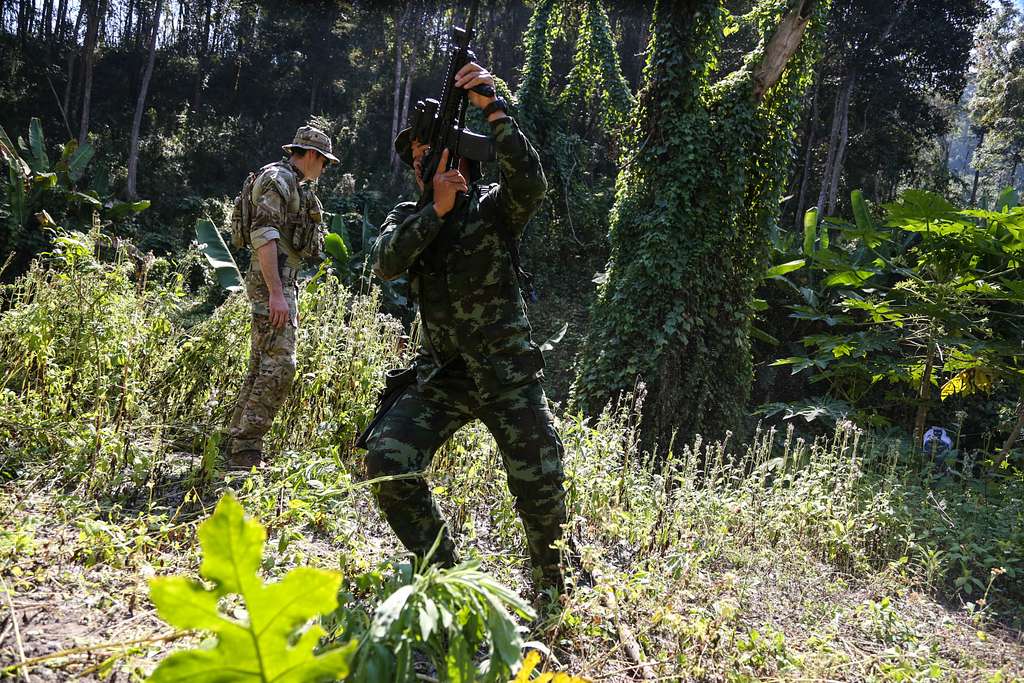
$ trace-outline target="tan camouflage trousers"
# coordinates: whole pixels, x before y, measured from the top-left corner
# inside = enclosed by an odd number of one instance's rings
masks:
[[[269,293],[261,275],[251,270],[246,279],[247,292],[253,307],[250,360],[247,374],[242,385],[229,428],[232,454],[247,450],[263,450],[263,436],[270,430],[276,414],[287,397],[295,374],[296,362],[297,292],[294,284],[284,284],[285,297],[292,312],[289,322],[283,329],[272,328],[267,312],[269,308]]]
[[[494,400],[483,400],[465,372],[447,370],[421,386],[409,386],[369,436],[366,463],[368,476],[423,474],[437,449],[463,425],[476,418],[486,425],[500,448],[507,481],[526,532],[528,550],[535,577],[543,586],[561,583],[560,552],[551,545],[561,539],[566,518],[563,466],[563,447],[539,380],[511,390]],[[432,561],[451,567],[459,561],[453,534],[443,519],[426,478],[420,477],[379,482],[371,487],[382,512],[402,543],[421,558],[441,534],[441,541]]]

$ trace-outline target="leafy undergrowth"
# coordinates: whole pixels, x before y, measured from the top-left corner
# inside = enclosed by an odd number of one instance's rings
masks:
[[[376,510],[350,442],[368,413],[383,370],[400,362],[396,325],[376,314],[375,300],[354,296],[324,275],[303,295],[299,381],[271,435],[272,465],[240,480],[216,473],[219,433],[241,374],[247,323],[244,302],[232,298],[211,317],[189,327],[189,299],[174,274],[140,283],[131,262],[114,254],[113,263],[100,262],[98,238],[76,235],[47,268],[38,267],[4,294],[11,307],[0,315],[0,631],[0,672],[41,680],[137,680],[199,646],[212,650],[213,622],[170,622],[196,631],[174,631],[151,600],[149,582],[156,577],[203,577],[208,583],[176,584],[217,605],[215,617],[245,628],[258,618],[200,552],[216,503],[229,493],[266,528],[267,547],[246,560],[254,590],[286,590],[293,570],[340,583],[334,601],[324,596],[287,621],[291,647],[316,645],[318,654],[360,643],[346,663],[354,671],[384,661],[383,681],[403,666],[422,679],[466,680],[496,660],[513,672],[526,642],[545,654],[529,675],[560,670],[598,680],[657,678],[705,680],[1012,680],[1023,676],[1024,476],[1011,466],[965,465],[962,471],[933,474],[850,424],[812,445],[766,429],[747,447],[694,443],[663,462],[651,463],[636,449],[635,404],[591,421],[567,414],[559,426],[566,446],[570,532],[595,580],[551,601],[535,599],[527,580],[525,544],[495,444],[479,424],[464,428],[437,454],[429,476],[470,564],[452,572],[414,571]]]

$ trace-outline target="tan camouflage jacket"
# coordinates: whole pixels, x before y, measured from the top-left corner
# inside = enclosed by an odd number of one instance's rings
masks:
[[[394,279],[408,270],[413,297],[418,302],[425,331],[424,345],[417,359],[421,381],[428,381],[437,369],[461,356],[479,390],[488,397],[540,377],[544,366],[541,351],[531,338],[531,329],[509,250],[498,231],[497,220],[501,220],[517,241],[546,193],[546,181],[538,155],[512,118],[503,118],[492,124],[500,170],[500,183],[476,188],[442,219],[438,218],[431,204],[418,211],[414,202],[399,203],[388,216],[370,253],[375,274],[384,279]]]
[[[253,253],[270,241],[276,239],[286,257],[284,265],[296,270],[301,267],[303,259],[315,258],[323,248],[324,232],[322,222],[322,205],[313,190],[312,184],[304,181],[302,173],[286,159],[268,165],[262,168],[253,184],[251,194],[253,210],[250,234],[250,241]]]

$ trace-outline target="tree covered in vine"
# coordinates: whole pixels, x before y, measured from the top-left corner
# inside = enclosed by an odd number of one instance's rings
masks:
[[[643,381],[647,390],[642,429],[647,444],[666,448],[675,433],[687,440],[698,434],[717,439],[743,425],[752,376],[750,326],[755,285],[764,272],[769,232],[777,218],[802,97],[819,50],[817,36],[828,2],[763,0],[737,21],[722,0],[657,0],[643,82],[628,131],[610,226],[611,253],[593,308],[590,333],[581,356],[573,398],[591,414]],[[727,36],[736,31],[738,21],[747,22],[761,41],[732,73],[720,74],[718,60]]]
[[[622,73],[615,37],[606,11],[600,0],[543,0],[535,6],[524,40],[524,64],[521,83],[516,99],[518,118],[540,151],[549,182],[549,206],[535,222],[528,252],[545,260],[571,243],[580,248],[585,241],[599,242],[606,232],[607,214],[610,209],[620,135],[633,104],[633,96]],[[553,51],[569,54],[564,73],[555,74]],[[556,272],[555,268],[540,267],[541,272]]]

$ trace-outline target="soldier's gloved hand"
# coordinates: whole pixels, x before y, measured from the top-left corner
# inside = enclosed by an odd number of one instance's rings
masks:
[[[286,324],[288,324],[290,317],[290,313],[288,305],[283,293],[271,293],[269,301],[270,315],[270,322],[272,326],[279,329],[283,329]]]
[[[452,210],[459,192],[468,192],[468,187],[465,177],[455,168],[445,171],[449,156],[449,150],[445,149],[442,153],[437,170],[432,180],[434,201],[433,206],[438,216],[442,217]]]
[[[486,107],[497,98],[493,96],[485,96],[473,91],[472,88],[481,85],[489,85],[494,90],[494,79],[492,74],[475,62],[468,62],[456,73],[454,86],[468,90],[468,98],[472,104],[482,109]]]

